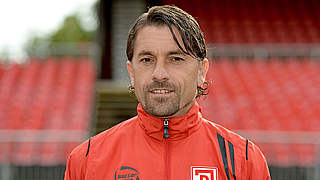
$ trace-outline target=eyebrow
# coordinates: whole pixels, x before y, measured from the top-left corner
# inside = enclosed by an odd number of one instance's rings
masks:
[[[183,52],[179,50],[173,50],[175,51],[170,51],[169,50],[168,55],[182,55],[184,56],[187,55]]]
[[[154,53],[151,51],[146,50],[142,50],[142,51],[138,53],[138,57],[145,56],[145,55],[149,55],[154,56]],[[185,56],[186,54],[183,52],[179,50],[172,50],[174,51],[170,51],[166,54],[169,55],[181,55]]]
[[[146,55],[153,55],[153,53],[151,51],[143,50],[142,51],[138,53],[138,57],[140,57]]]

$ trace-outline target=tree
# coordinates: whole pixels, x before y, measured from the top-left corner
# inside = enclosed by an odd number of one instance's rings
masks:
[[[94,38],[94,31],[88,31],[83,28],[80,22],[80,18],[75,14],[69,16],[65,18],[62,24],[58,29],[51,33],[42,37],[36,35],[32,35],[28,40],[25,46],[25,50],[29,56],[39,56],[41,57],[50,55],[51,56],[77,55],[88,55],[89,47],[92,42]]]
[[[74,15],[73,15],[65,18],[63,25],[49,37],[49,39],[51,43],[60,42],[89,42],[93,40],[93,33],[85,30],[84,29],[81,25],[78,16]]]

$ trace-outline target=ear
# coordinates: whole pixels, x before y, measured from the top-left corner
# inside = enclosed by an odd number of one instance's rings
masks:
[[[209,66],[209,62],[207,58],[204,59],[204,60],[199,63],[200,68],[199,66],[198,82],[198,86],[201,86],[205,80],[207,72],[208,72]]]
[[[132,66],[133,66],[131,62],[129,61],[127,61],[126,66],[127,64],[127,68],[130,78],[131,84],[134,88],[134,71]]]

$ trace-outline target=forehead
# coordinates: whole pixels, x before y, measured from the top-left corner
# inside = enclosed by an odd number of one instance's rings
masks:
[[[144,27],[138,31],[134,46],[134,54],[136,54],[140,51],[146,50],[151,51],[164,51],[179,50],[178,46],[174,40],[169,28],[165,25],[150,25]],[[173,25],[172,29],[180,45],[184,48],[183,44],[182,39],[177,29]]]

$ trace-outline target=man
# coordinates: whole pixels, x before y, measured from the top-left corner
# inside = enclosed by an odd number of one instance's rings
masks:
[[[195,100],[197,96],[205,95],[205,77],[209,67],[209,63],[206,57],[206,49],[204,39],[198,24],[193,17],[177,7],[171,6],[159,6],[151,8],[147,13],[141,15],[130,30],[127,45],[127,67],[131,81],[131,89],[135,94],[139,103],[137,110],[139,115],[95,136],[74,149],[69,158],[65,175],[65,179],[79,180],[86,179],[99,180],[103,179],[126,180],[213,180],[266,180],[270,179],[268,168],[264,157],[258,147],[251,142],[220,126],[202,118],[200,107]]]

